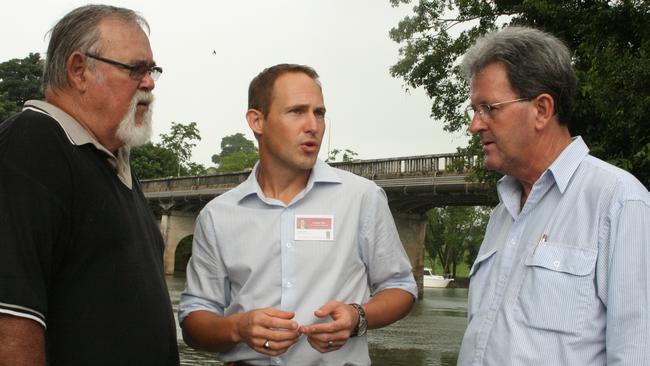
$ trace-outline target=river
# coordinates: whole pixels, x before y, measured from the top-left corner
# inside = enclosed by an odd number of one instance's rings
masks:
[[[411,314],[405,318],[385,328],[369,331],[369,349],[372,362],[374,366],[456,366],[457,356],[464,329],[466,325],[467,311],[467,289],[428,289],[424,289],[424,298],[417,302]],[[193,366],[204,365],[222,365],[213,354],[194,350],[185,345],[178,329],[178,341],[181,360],[181,365]],[[184,286],[184,277],[167,277],[167,281],[175,315],[178,309],[179,298]]]

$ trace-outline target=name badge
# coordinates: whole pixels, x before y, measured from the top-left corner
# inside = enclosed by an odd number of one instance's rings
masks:
[[[299,241],[333,241],[334,231],[334,215],[295,215],[294,236],[294,240]]]

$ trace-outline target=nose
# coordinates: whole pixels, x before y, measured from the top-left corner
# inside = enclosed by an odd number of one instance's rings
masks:
[[[155,82],[150,73],[149,72],[145,74],[145,75],[140,81],[139,88],[146,91],[152,91],[155,87]]]
[[[484,130],[487,129],[487,125],[485,123],[480,117],[479,113],[475,113],[472,119],[468,128],[469,132],[475,135]]]
[[[313,133],[317,131],[320,125],[324,123],[323,118],[315,113],[311,112],[306,114],[306,122],[305,120],[304,126],[305,132],[309,133]]]

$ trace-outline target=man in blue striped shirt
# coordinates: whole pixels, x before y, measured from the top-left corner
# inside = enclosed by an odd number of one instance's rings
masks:
[[[471,82],[470,131],[479,136],[484,149],[486,166],[506,175],[496,184],[500,202],[493,212],[479,253],[470,273],[469,322],[461,347],[458,365],[650,365],[650,195],[645,187],[630,174],[589,155],[589,150],[581,137],[571,137],[569,130],[576,80],[571,64],[571,53],[563,43],[549,34],[531,28],[512,27],[485,35],[464,55],[463,66]]]

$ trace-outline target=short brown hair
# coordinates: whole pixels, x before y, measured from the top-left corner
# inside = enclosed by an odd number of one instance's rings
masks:
[[[275,82],[279,76],[288,73],[304,73],[315,81],[320,87],[319,76],[315,70],[308,66],[296,64],[279,64],[265,69],[254,78],[249,85],[248,96],[248,109],[254,109],[259,111],[266,117],[269,111],[271,103],[273,87]]]

